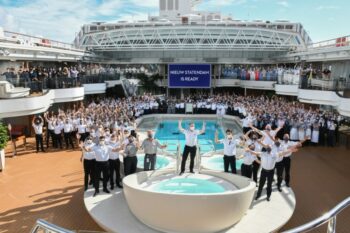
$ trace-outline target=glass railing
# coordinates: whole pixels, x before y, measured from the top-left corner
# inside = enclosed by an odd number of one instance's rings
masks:
[[[52,48],[56,48],[68,50],[76,50],[81,51],[72,44],[57,41],[53,40],[46,39],[39,37],[32,36],[20,33],[12,32],[8,31],[4,31],[5,38],[6,37],[16,41],[16,43],[29,46],[36,46]]]
[[[63,76],[57,76],[49,78],[37,78],[33,79],[27,78],[26,79],[17,77],[9,77],[1,76],[0,81],[7,81],[15,87],[19,87],[30,88],[31,93],[42,93],[48,89],[62,89],[71,88],[82,87],[83,84],[91,84],[104,83],[107,81],[115,81],[120,80],[120,74],[100,74],[98,75],[89,75],[79,76],[75,78],[71,77]]]
[[[341,78],[325,79],[317,78],[311,78],[307,76],[303,76],[300,78],[300,82],[299,89],[314,90],[333,91],[340,92],[348,90],[350,90],[350,81],[349,79]]]

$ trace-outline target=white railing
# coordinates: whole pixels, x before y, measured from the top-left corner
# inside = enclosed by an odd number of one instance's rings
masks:
[[[10,38],[17,41],[17,43],[30,46],[41,46],[51,48],[56,48],[68,50],[80,50],[78,49],[72,44],[56,41],[34,36],[8,31],[4,31],[4,33],[5,37]]]
[[[336,206],[328,212],[322,216],[310,222],[303,225],[287,231],[283,232],[284,233],[301,233],[308,232],[317,228],[324,224],[328,223],[327,229],[327,233],[336,233],[336,220],[337,216],[339,213],[350,205],[350,197],[349,197],[343,201]]]
[[[36,224],[33,228],[31,232],[32,233],[42,232],[47,233],[75,233],[75,231],[71,231],[57,226],[46,221],[41,219],[37,220]]]
[[[176,175],[178,175],[180,171],[181,161],[181,151],[180,144],[179,142],[177,146],[176,161],[176,170],[175,168]]]
[[[199,174],[201,170],[201,147],[198,145],[197,144],[196,157],[197,162],[196,166],[197,164],[197,170]]]
[[[350,44],[350,35],[348,36],[346,36],[333,39],[319,42],[315,43],[312,44],[308,46],[308,49],[320,49],[327,48],[340,47],[349,46]]]

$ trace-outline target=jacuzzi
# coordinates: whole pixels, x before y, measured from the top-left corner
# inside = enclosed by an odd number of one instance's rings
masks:
[[[252,202],[255,189],[255,183],[245,177],[219,172],[205,170],[198,174],[185,174],[181,176],[177,176],[173,170],[160,170],[156,171],[142,172],[125,177],[123,181],[125,198],[132,213],[143,223],[154,229],[165,232],[180,233],[201,233],[218,232],[226,229],[238,222],[247,211]]]

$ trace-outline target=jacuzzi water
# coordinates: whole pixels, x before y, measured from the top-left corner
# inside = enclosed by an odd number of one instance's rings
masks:
[[[170,163],[169,159],[163,156],[157,156],[156,162],[155,169],[161,169],[167,167]],[[144,157],[146,156],[142,155],[137,155],[138,163],[137,162],[137,167],[141,169],[144,169]]]
[[[162,176],[155,179],[149,181],[142,185],[145,188],[154,192],[176,194],[212,194],[223,193],[237,189],[234,185],[222,179],[212,176],[200,174],[187,174],[182,176],[168,175]]]
[[[178,121],[172,120],[165,120],[160,123],[157,127],[155,137],[162,143],[167,143],[168,145],[167,151],[171,152],[175,152],[178,143],[180,143],[181,148],[183,148],[185,144],[185,138],[184,134],[180,133],[178,129]],[[224,138],[224,132],[220,126],[218,125],[217,121],[210,121],[206,120],[206,129],[205,134],[199,136],[198,141],[201,151],[201,153],[205,153],[210,151],[223,149],[223,144],[214,144],[215,132],[217,129],[219,133],[219,139]],[[196,130],[201,130],[202,128],[203,121],[199,120],[200,121],[193,121],[187,120],[182,122],[182,128],[187,129],[190,122],[194,122]]]
[[[202,160],[202,165],[206,168],[213,170],[220,171],[224,171],[224,169],[223,156],[214,156],[216,157],[209,158],[206,160]],[[243,162],[243,160],[236,160],[236,169],[239,170],[241,169],[241,166]]]

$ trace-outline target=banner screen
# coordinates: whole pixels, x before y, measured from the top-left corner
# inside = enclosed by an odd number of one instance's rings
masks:
[[[168,69],[169,73],[168,82],[168,87],[171,88],[211,88],[211,64],[169,64]]]

